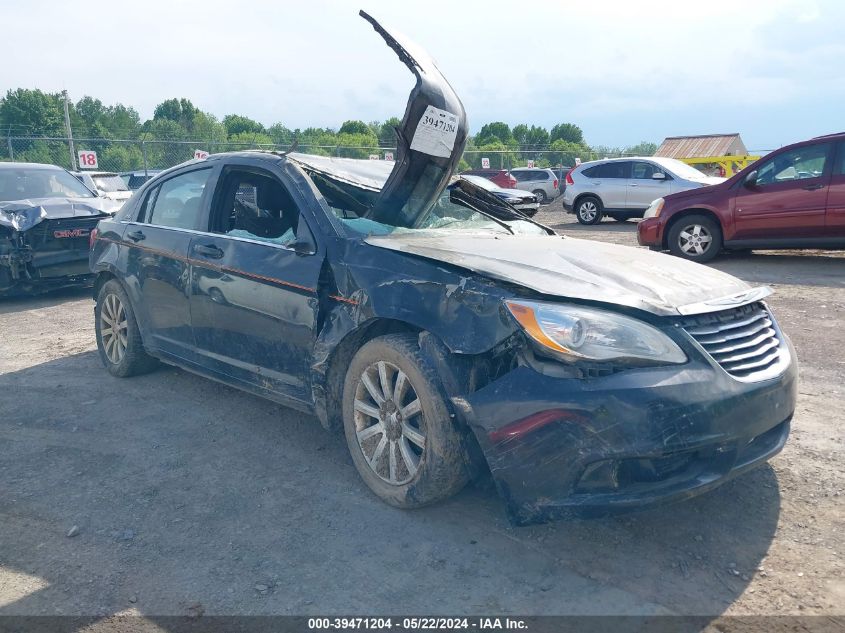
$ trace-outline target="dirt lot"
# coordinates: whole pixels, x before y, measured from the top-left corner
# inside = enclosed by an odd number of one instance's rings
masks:
[[[130,380],[113,379],[103,370],[95,352],[91,299],[87,291],[64,292],[30,299],[0,302],[0,614],[334,614],[436,613],[593,614],[845,614],[843,417],[845,392],[845,258],[842,253],[786,252],[725,256],[713,265],[747,280],[774,286],[773,308],[797,348],[801,364],[800,398],[790,442],[773,462],[693,501],[609,520],[561,522],[538,527],[512,528],[490,484],[475,484],[447,503],[412,513],[389,508],[368,492],[353,468],[342,437],[328,435],[314,419],[173,368]],[[635,224],[608,222],[585,231],[553,203],[539,218],[573,235],[635,245]]]

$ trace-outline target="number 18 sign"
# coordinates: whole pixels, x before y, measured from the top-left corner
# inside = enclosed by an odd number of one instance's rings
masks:
[[[96,151],[80,150],[78,152],[78,161],[80,169],[94,169],[98,168],[98,161]]]

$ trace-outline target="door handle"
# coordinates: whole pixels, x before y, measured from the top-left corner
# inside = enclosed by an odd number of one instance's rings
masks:
[[[635,183],[630,183],[629,186],[632,187],[636,187],[639,185]]]
[[[811,184],[803,187],[804,191],[805,190],[811,191],[820,189],[824,187],[824,185],[822,184]]]
[[[145,239],[145,235],[142,231],[138,230],[127,234],[127,237],[133,241],[133,242],[137,242],[141,241]]]
[[[214,245],[197,245],[193,248],[195,252],[207,258],[215,259],[219,259],[223,257],[224,253],[221,249]]]

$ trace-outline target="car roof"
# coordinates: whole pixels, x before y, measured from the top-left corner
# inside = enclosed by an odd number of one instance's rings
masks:
[[[45,170],[53,170],[68,171],[63,168],[56,165],[49,164],[16,162],[0,162],[0,169],[16,169]]]

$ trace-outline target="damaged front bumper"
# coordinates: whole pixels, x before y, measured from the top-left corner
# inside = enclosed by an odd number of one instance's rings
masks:
[[[676,366],[633,369],[598,378],[584,379],[554,377],[539,367],[525,363],[462,400],[460,409],[476,436],[513,523],[524,525],[558,518],[598,516],[655,503],[685,499],[704,492],[775,455],[786,442],[797,393],[797,367],[792,346],[786,341],[790,362],[778,377],[754,383],[737,381],[707,358],[696,359],[681,368]]]

